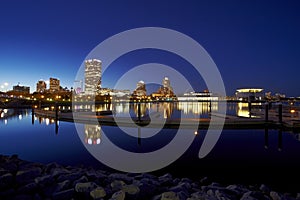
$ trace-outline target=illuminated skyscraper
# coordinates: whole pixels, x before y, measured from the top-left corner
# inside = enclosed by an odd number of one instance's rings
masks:
[[[164,77],[163,82],[163,88],[167,88],[167,90],[172,91],[172,87],[171,87],[169,78],[168,77]]]
[[[88,94],[95,94],[96,91],[101,88],[101,74],[102,62],[99,60],[95,59],[85,60],[85,93]]]
[[[146,87],[144,81],[143,82],[142,80],[138,82],[136,88],[133,93],[133,95],[139,97],[143,97],[147,95],[146,92]]]
[[[41,93],[45,92],[46,90],[46,86],[47,88],[46,82],[42,80],[38,81],[38,83],[36,85],[36,92]]]
[[[50,84],[49,82],[50,85],[50,89],[49,87],[50,92],[55,92],[60,90],[60,80],[56,78],[50,78]]]
[[[162,82],[163,87],[159,88],[158,92],[156,93],[161,94],[167,97],[170,97],[174,96],[173,88],[171,86],[170,81],[168,77],[164,77],[164,78]]]

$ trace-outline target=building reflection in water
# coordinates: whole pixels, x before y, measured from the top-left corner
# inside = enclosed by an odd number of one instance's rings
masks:
[[[152,113],[154,112],[159,113],[160,113],[161,117],[165,119],[167,118],[171,118],[174,112],[177,111],[183,111],[183,114],[187,115],[190,114],[200,115],[201,114],[207,114],[211,112],[212,111],[218,111],[218,102],[161,102],[157,103],[126,103],[114,104],[113,106],[113,110],[115,114],[127,114],[131,112],[132,111],[136,117],[140,116],[141,117],[146,117]]]
[[[129,110],[133,110],[135,115],[138,117],[143,117],[148,115],[149,113],[150,103],[134,103],[129,105]]]
[[[197,115],[202,114],[206,114],[212,111],[218,111],[218,102],[179,102],[178,105],[179,110],[182,110],[184,114],[195,114]]]
[[[153,112],[160,113],[161,113],[161,116],[166,119],[166,118],[170,118],[172,114],[176,103],[165,102],[161,102],[159,103],[138,103],[130,104],[130,110],[133,110],[136,116],[145,117],[149,116],[149,114]]]
[[[244,103],[240,102],[237,104],[237,110],[236,112],[237,116],[242,117],[250,117],[250,115],[248,103]]]
[[[112,104],[110,103],[107,103],[103,104],[82,104],[74,105],[73,109],[75,110],[73,111],[82,112],[98,112],[103,111],[112,110]]]
[[[176,108],[177,103],[163,102],[164,103],[160,103],[152,104],[151,106],[151,110],[158,112],[163,113],[163,117],[164,119],[169,118],[171,117],[174,110],[174,108]]]
[[[23,118],[23,116],[28,116],[28,112],[30,112],[26,109],[0,109],[0,121],[3,121],[5,125],[7,124],[8,120],[9,119],[13,118],[17,118],[18,120],[22,120]]]
[[[129,103],[116,103],[115,102],[114,107],[113,109],[116,114],[129,113]]]
[[[52,124],[56,123],[56,122],[54,118],[40,117],[34,117],[34,121],[37,120],[39,121],[39,124],[45,123],[47,126]],[[57,121],[57,125],[59,125],[59,121]]]
[[[246,103],[240,102],[238,103],[237,104],[236,111],[236,115],[239,117],[245,117],[250,118],[250,117],[254,118],[259,116],[255,115],[254,116],[252,111],[251,113],[251,110],[256,107],[263,105],[260,103],[252,103],[251,105],[252,109],[251,108],[249,108],[249,103]]]
[[[85,143],[91,145],[93,145],[100,144],[101,140],[101,129],[100,125],[97,125],[85,124]]]

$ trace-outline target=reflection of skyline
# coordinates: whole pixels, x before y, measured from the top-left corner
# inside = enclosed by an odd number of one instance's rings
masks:
[[[161,102],[159,103],[140,103],[140,111],[141,117],[146,116],[148,111],[149,115],[152,112],[157,112],[162,113],[163,117],[166,118],[170,118],[176,109],[178,111],[183,111],[183,114],[187,115],[192,114],[198,115],[201,114],[206,114],[210,112],[211,111],[218,111],[218,102]],[[138,103],[133,104],[127,103],[125,104],[117,104],[113,106],[115,113],[120,114],[129,113],[131,109],[132,109],[137,117],[139,112],[138,107]]]
[[[18,118],[16,119],[21,120],[23,119],[23,115],[28,116],[29,114],[28,110],[24,109],[0,109],[0,121],[3,121],[5,125],[8,123],[8,119]]]
[[[239,102],[237,105],[237,108],[236,115],[240,117],[249,117],[250,115],[248,104],[249,103],[243,103]]]
[[[143,117],[147,115],[147,110],[149,114],[149,108],[150,108],[148,103],[136,103],[134,104],[130,104],[130,109],[133,109],[135,114],[137,115],[135,116],[139,116],[139,114],[140,112],[140,117]],[[140,111],[139,111],[139,107],[140,107]]]
[[[101,140],[101,129],[100,125],[96,125],[86,124],[84,125],[85,133],[85,143],[91,145],[93,145],[100,144]]]
[[[163,116],[166,120],[166,118],[170,118],[173,112],[174,106],[175,104],[174,103],[164,102],[162,103],[156,104],[152,104],[151,107],[152,110],[156,110],[158,112],[163,113]]]
[[[104,103],[106,104],[96,104],[98,105],[92,104],[82,104],[74,105],[73,109],[75,110],[73,111],[83,111],[98,112],[103,111],[112,110],[112,104],[108,103]]]
[[[47,126],[52,124],[56,123],[55,119],[54,118],[42,117],[36,117],[35,115],[34,120],[34,121],[38,120],[39,122],[39,124],[41,124],[45,123]],[[58,126],[59,125],[59,121],[57,121]]]
[[[236,111],[236,115],[239,117],[247,117],[247,118],[252,117],[256,117],[258,116],[254,116],[253,113],[250,113],[249,106],[249,105],[250,104],[246,103],[239,102],[238,104],[237,102]],[[261,105],[260,103],[254,104],[256,103],[252,103],[253,106],[257,105]]]
[[[179,102],[178,105],[178,109],[183,111],[184,114],[190,114],[190,113],[198,115],[201,114],[205,114],[210,112],[211,111],[218,111],[218,102]]]

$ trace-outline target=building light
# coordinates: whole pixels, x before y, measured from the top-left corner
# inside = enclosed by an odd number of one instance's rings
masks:
[[[296,111],[293,109],[290,110],[291,113],[295,113]]]

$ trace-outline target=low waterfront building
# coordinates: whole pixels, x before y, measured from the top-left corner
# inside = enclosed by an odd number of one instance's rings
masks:
[[[242,89],[237,89],[235,94],[237,99],[237,100],[244,101],[256,101],[263,100],[264,98],[263,89],[261,88],[240,88]]]
[[[13,86],[13,92],[16,92],[25,94],[29,94],[30,92],[30,87],[17,85],[15,86]]]
[[[182,95],[177,97],[178,101],[218,101],[219,99],[219,97],[218,96],[214,96],[212,93],[205,91],[207,92],[194,92],[195,91],[191,92],[185,93]]]

